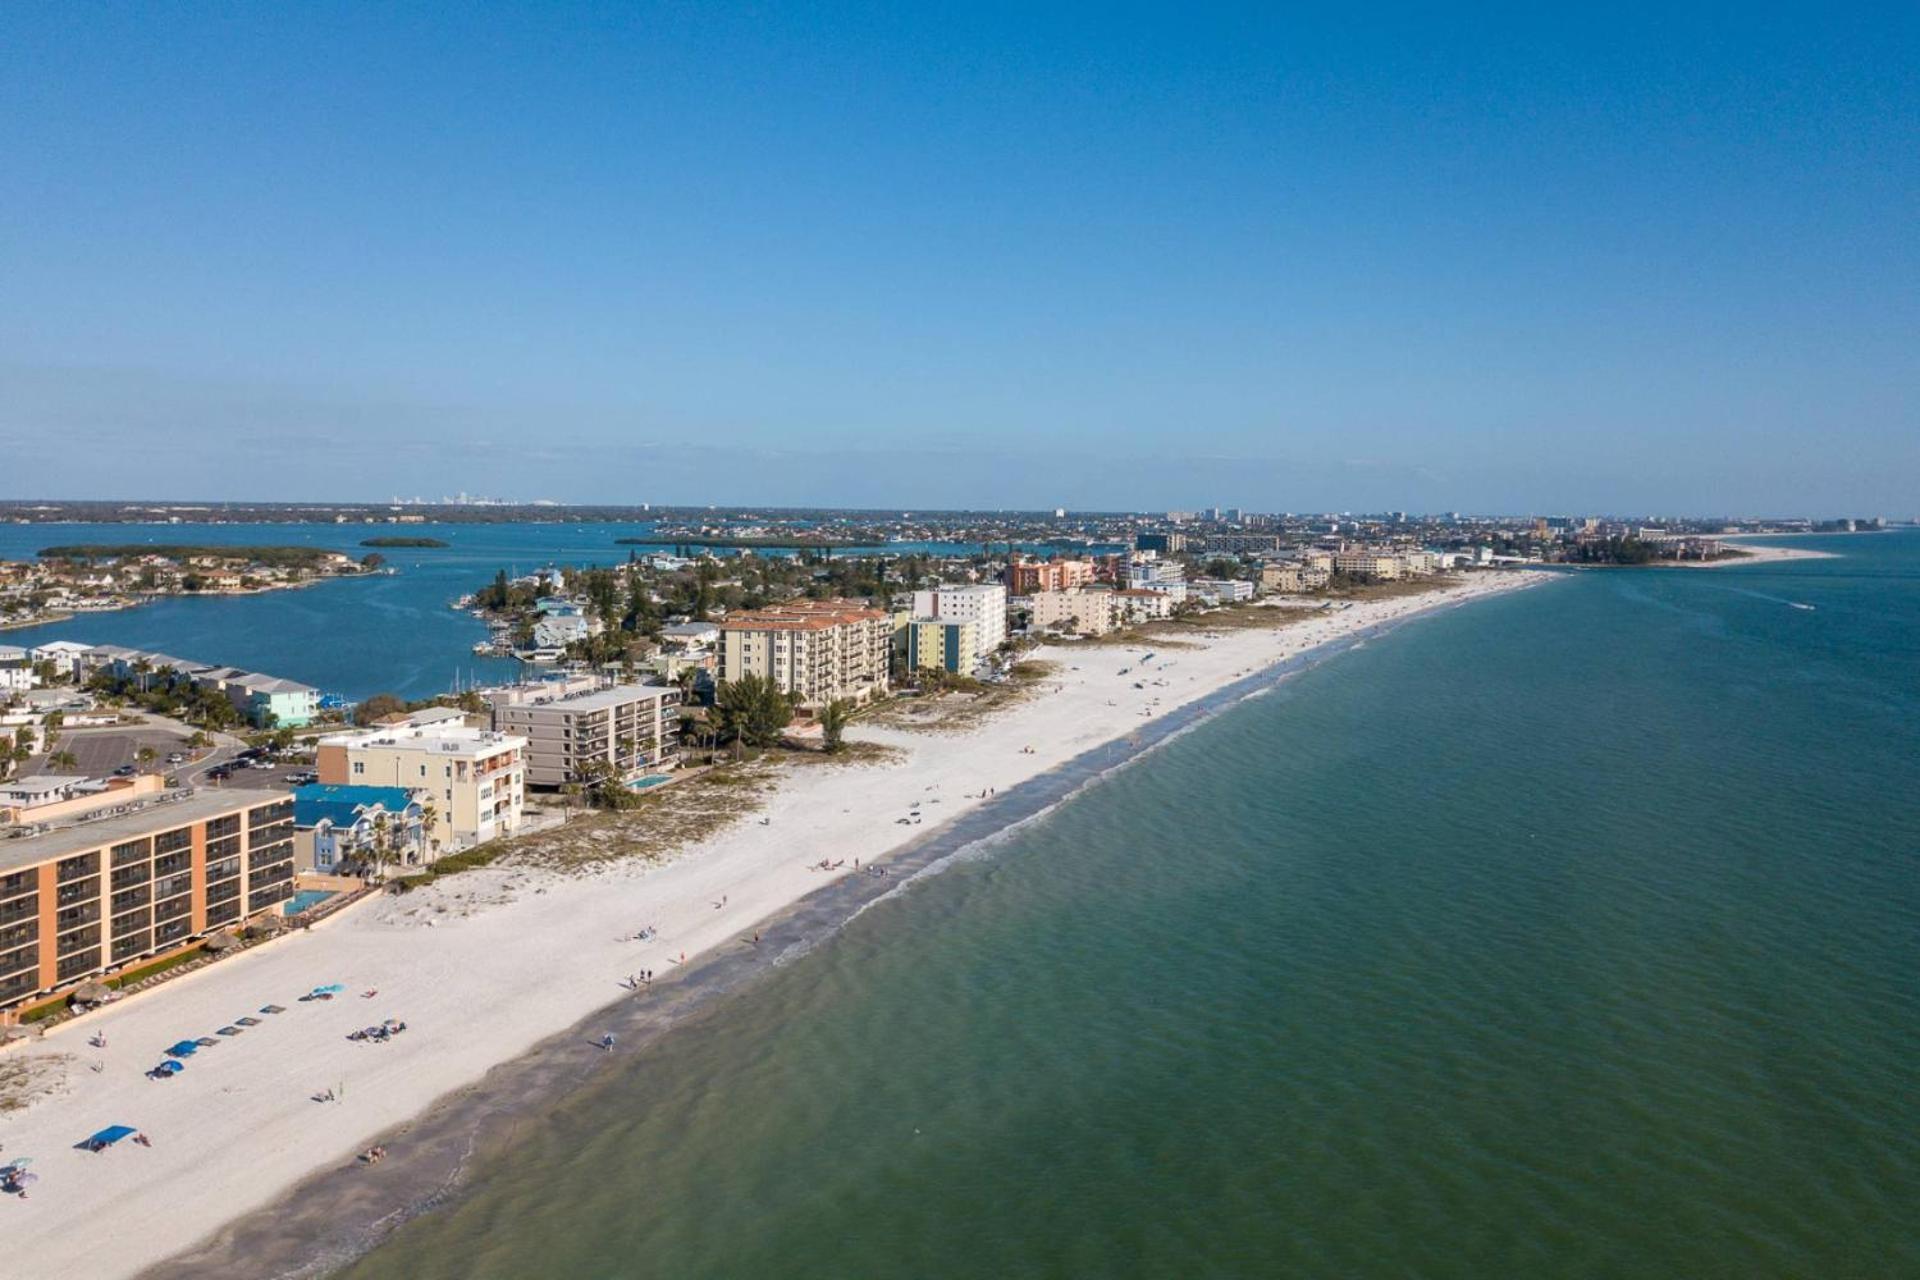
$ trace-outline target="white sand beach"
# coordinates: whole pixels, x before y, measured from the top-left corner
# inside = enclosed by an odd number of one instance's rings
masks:
[[[1837,553],[1773,545],[1739,542],[1737,549],[1744,554],[1736,558],[1708,561],[1677,561],[1679,567],[1714,569],[1779,562],[1835,558]],[[1727,535],[1721,541],[1734,542],[1748,535]]]
[[[502,866],[459,874],[408,895],[376,897],[317,927],[223,961],[0,1052],[0,1069],[27,1065],[58,1081],[49,1095],[0,1119],[0,1160],[27,1155],[40,1176],[27,1199],[0,1198],[5,1275],[122,1278],[189,1246],[235,1217],[272,1201],[314,1170],[342,1164],[432,1103],[611,1003],[634,999],[622,981],[646,968],[669,980],[679,960],[737,940],[859,859],[867,863],[977,805],[986,788],[1002,791],[1261,668],[1364,628],[1549,580],[1551,575],[1517,572],[1481,575],[1444,594],[1350,604],[1287,628],[1228,630],[1196,647],[1164,650],[1155,671],[1165,685],[1136,689],[1138,652],[1115,646],[1057,646],[1034,655],[1058,666],[1049,690],[963,733],[943,734],[861,726],[851,736],[900,748],[894,763],[789,770],[761,812],[663,863],[622,865],[578,877]],[[196,1055],[178,1078],[158,1083],[143,1075],[176,1040],[210,1034],[248,1014],[261,1024]],[[152,1145],[124,1142],[97,1155],[75,1148],[88,1134],[117,1123],[140,1129]],[[392,1017],[410,1028],[388,1044],[350,1043],[347,1033]],[[346,991],[329,1002],[300,1002],[302,994],[336,982]],[[924,825],[899,826],[910,800],[918,800]],[[809,869],[824,857],[849,864],[836,874]],[[659,935],[646,943],[622,940],[652,924]],[[312,1100],[332,1088],[338,1101]]]

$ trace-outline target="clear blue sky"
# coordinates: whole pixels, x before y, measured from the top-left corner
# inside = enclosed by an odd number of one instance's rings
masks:
[[[1608,5],[1431,8],[959,5],[42,5],[0,6],[0,497],[365,498],[462,490],[568,501],[1008,506],[1916,513],[1920,497],[1920,13],[1914,5],[1716,6],[1686,15]]]

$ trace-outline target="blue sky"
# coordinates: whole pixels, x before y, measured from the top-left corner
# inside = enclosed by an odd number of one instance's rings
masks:
[[[0,497],[367,498],[461,490],[567,501],[1024,507],[1887,513],[1920,511],[1920,11],[1911,6],[1414,8],[957,5],[785,6],[43,5],[0,6]]]

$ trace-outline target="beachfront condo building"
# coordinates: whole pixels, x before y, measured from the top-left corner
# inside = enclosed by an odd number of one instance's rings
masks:
[[[1311,567],[1303,563],[1282,561],[1263,565],[1261,570],[1260,589],[1275,594],[1296,594],[1327,587],[1331,576],[1331,569]]]
[[[1255,588],[1253,582],[1237,579],[1195,578],[1190,585],[1191,593],[1208,605],[1219,605],[1246,602],[1253,598]]]
[[[605,770],[627,783],[670,770],[678,763],[680,688],[671,686],[628,684],[546,700],[495,706],[492,716],[495,729],[527,740],[526,781],[530,786],[550,788],[591,780]]]
[[[1404,576],[1402,559],[1396,554],[1374,550],[1361,549],[1337,552],[1333,557],[1335,570],[1344,575],[1371,581],[1392,581]]]
[[[938,669],[957,674],[972,675],[980,659],[977,620],[921,617],[910,619],[904,626],[905,660],[908,670]]]
[[[426,825],[429,857],[515,833],[520,826],[524,799],[526,738],[458,724],[440,723],[394,727],[326,736],[318,741],[316,763],[319,783],[331,785],[396,787],[426,792],[431,819]]]
[[[1100,636],[1107,634],[1116,623],[1116,599],[1113,590],[1101,588],[1038,592],[1027,599],[1031,613],[1030,624],[1034,630],[1062,632],[1075,635]]]
[[[983,659],[997,650],[1007,637],[1007,589],[1003,584],[945,585],[929,590],[916,590],[913,595],[913,613],[916,618],[967,621],[976,624],[976,658]]]
[[[146,960],[187,950],[208,932],[236,925],[275,908],[292,894],[294,852],[292,800],[283,793],[239,789],[167,791],[128,801],[116,792],[106,806],[50,825],[36,835],[0,840],[0,1011],[19,1010],[82,982]]]
[[[731,614],[723,624],[718,684],[752,675],[769,677],[802,708],[816,710],[835,700],[863,701],[886,693],[894,623],[888,613],[845,600],[794,600],[759,610]]]
[[[1096,576],[1096,564],[1090,559],[1056,559],[1045,561],[1026,561],[1015,555],[1008,568],[1006,585],[1010,596],[1029,596],[1042,592],[1069,591],[1093,582]]]
[[[1112,592],[1120,621],[1127,624],[1160,620],[1171,617],[1176,598],[1167,591],[1136,588]]]

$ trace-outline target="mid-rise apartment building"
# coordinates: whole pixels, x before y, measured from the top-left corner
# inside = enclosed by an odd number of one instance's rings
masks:
[[[1336,552],[1333,558],[1335,570],[1343,575],[1374,581],[1391,581],[1402,577],[1402,560],[1395,553],[1361,549]]]
[[[1056,559],[1039,562],[1022,560],[1016,556],[1009,564],[1006,585],[1011,596],[1028,596],[1047,591],[1068,591],[1095,581],[1096,565],[1091,559]]]
[[[1002,584],[944,585],[934,589],[914,591],[913,610],[917,618],[968,621],[976,624],[975,642],[978,656],[983,657],[997,650],[1007,637],[1007,588]]]
[[[753,675],[768,677],[803,708],[817,709],[837,699],[861,701],[887,692],[893,625],[890,614],[846,600],[800,601],[730,615],[723,624],[718,684]]]
[[[184,949],[207,932],[239,923],[272,909],[292,895],[294,853],[292,800],[283,793],[231,789],[164,793],[131,803],[119,803],[32,836],[0,839],[0,1010],[9,1009],[143,959]]]
[[[1327,587],[1332,572],[1325,568],[1313,568],[1302,563],[1283,562],[1264,565],[1261,570],[1260,586],[1262,590],[1276,594],[1295,594]]]
[[[906,667],[911,671],[935,668],[958,674],[971,675],[981,659],[977,641],[979,627],[976,619],[922,618],[910,619],[905,626]]]
[[[556,788],[591,777],[597,764],[611,769],[615,776],[628,781],[673,768],[678,762],[678,734],[681,693],[678,687],[628,684],[546,700],[496,706],[492,717],[495,729],[527,740],[526,781],[531,786]]]
[[[462,725],[444,723],[403,726],[327,736],[319,739],[316,761],[319,782],[326,785],[399,787],[428,793],[432,820],[425,827],[430,849],[436,852],[469,847],[519,830],[524,802],[526,738]]]
[[[1037,630],[1058,630],[1080,635],[1101,636],[1112,630],[1116,620],[1116,599],[1113,590],[1103,588],[1040,592],[1028,598],[1031,615],[1030,625]]]
[[[1190,584],[1192,593],[1207,604],[1229,604],[1250,601],[1253,597],[1255,588],[1253,582],[1236,579],[1197,578]]]
[[[1188,590],[1183,566],[1178,561],[1162,560],[1149,553],[1136,553],[1127,567],[1127,587],[1132,590],[1145,590],[1161,592],[1169,596],[1173,603],[1185,602]]]

